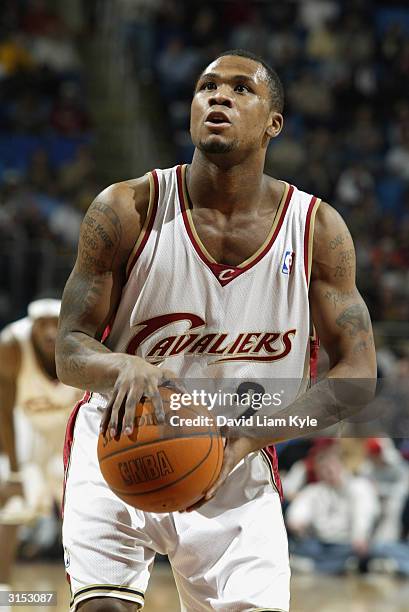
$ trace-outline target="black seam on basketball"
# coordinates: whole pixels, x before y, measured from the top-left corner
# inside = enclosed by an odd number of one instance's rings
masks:
[[[197,465],[176,480],[170,482],[155,489],[151,489],[147,491],[139,492],[130,492],[114,488],[110,485],[111,490],[115,493],[130,496],[141,496],[157,492],[165,489],[178,483],[183,480],[194,472],[206,461],[210,454],[212,449],[213,444],[213,440],[211,440],[211,444],[205,457],[203,457]]]
[[[156,438],[152,440],[142,443],[135,442],[132,446],[128,446],[124,448],[119,449],[112,452],[99,459],[99,463],[102,464],[105,460],[122,453],[126,451],[132,450],[136,448],[141,448],[148,445],[171,440],[192,438],[219,437],[219,433],[214,431],[198,433],[190,433],[187,435],[182,435],[172,436],[161,438]]]

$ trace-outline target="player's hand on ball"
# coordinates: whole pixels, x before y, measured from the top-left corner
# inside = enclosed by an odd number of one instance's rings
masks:
[[[119,369],[119,373],[110,399],[105,409],[101,422],[100,430],[105,437],[108,432],[112,439],[123,432],[127,435],[132,434],[134,427],[135,408],[143,396],[149,398],[152,402],[158,422],[164,422],[164,409],[158,387],[175,379],[175,375],[171,370],[157,367],[136,356],[126,355],[124,360]]]
[[[208,491],[206,493],[203,498],[193,505],[186,509],[187,513],[197,509],[214,497],[217,491],[223,484],[236,465],[249,453],[259,449],[258,441],[253,438],[241,437],[227,437],[224,450],[224,455],[222,467],[218,478]]]

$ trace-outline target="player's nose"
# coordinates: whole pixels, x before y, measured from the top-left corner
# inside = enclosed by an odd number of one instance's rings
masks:
[[[208,98],[208,100],[209,106],[220,105],[225,106],[231,109],[233,105],[233,101],[231,97],[226,92],[222,90],[218,90]]]

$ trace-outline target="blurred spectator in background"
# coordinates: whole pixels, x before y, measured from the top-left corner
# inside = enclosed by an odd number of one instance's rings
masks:
[[[361,558],[366,556],[369,548],[371,535],[379,512],[379,505],[375,489],[368,479],[350,474],[342,463],[339,445],[335,443],[315,450],[313,466],[317,482],[308,484],[296,494],[287,511],[287,523],[290,533],[293,538],[290,548],[292,555],[292,567],[305,571],[315,571],[331,574],[341,573],[358,564]]]
[[[381,542],[394,542],[400,540],[402,528],[401,518],[406,497],[409,490],[409,467],[390,439],[384,438],[364,440],[367,452],[367,456],[357,470],[358,474],[368,479],[375,487],[380,505],[380,513],[373,536],[374,541]]]

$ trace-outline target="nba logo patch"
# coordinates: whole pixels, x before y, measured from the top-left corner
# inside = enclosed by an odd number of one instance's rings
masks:
[[[286,251],[283,260],[282,270],[281,270],[283,274],[287,274],[288,275],[291,273],[295,257],[295,252],[290,251]]]

